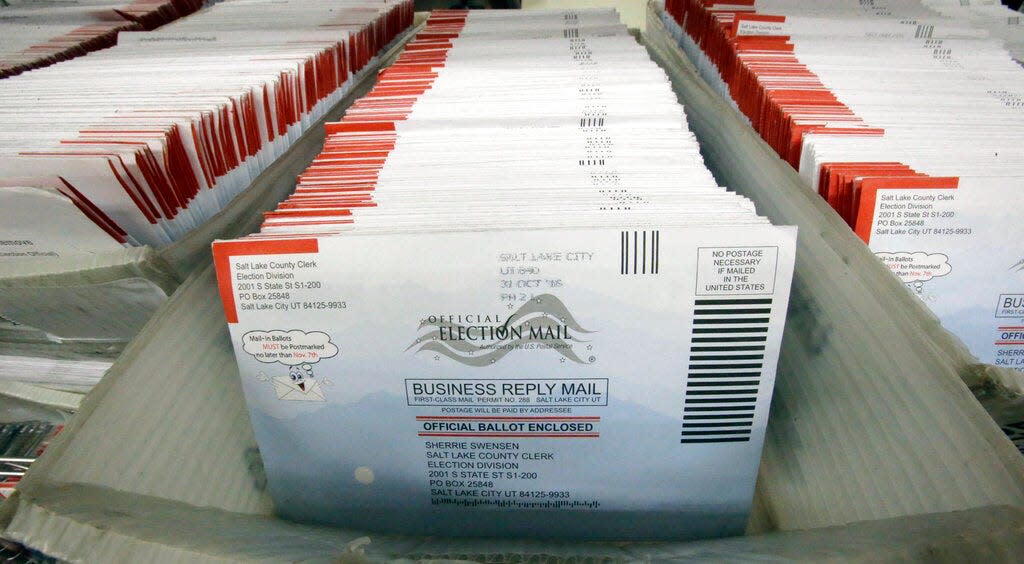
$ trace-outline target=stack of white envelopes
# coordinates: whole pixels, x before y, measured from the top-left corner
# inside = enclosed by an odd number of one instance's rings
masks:
[[[239,233],[245,212],[277,202],[248,189],[273,163],[296,160],[290,149],[378,63],[377,54],[413,23],[412,1],[365,0],[303,1],[238,0],[221,2],[154,32],[120,33],[118,46],[0,81],[0,206],[0,317],[40,330],[52,341],[124,343],[134,335],[202,257],[215,237]]]
[[[198,10],[202,5],[202,0],[137,0],[133,2],[102,0],[77,0],[72,3],[57,1],[23,1],[5,2],[0,9],[0,78],[46,66],[116,44],[119,32],[152,29]]]
[[[353,104],[340,123],[328,124],[324,150],[299,178],[296,192],[266,217],[260,234],[213,244],[220,288],[252,421],[279,514],[291,519],[405,533],[570,538],[692,538],[742,534],[751,504],[793,271],[795,228],[771,226],[746,200],[718,186],[705,166],[666,77],[608,9],[528,12],[436,12],[367,96]]]
[[[1024,224],[1018,217],[1024,198],[1018,187],[1024,179],[1024,70],[1007,50],[1000,35],[979,24],[979,15],[997,9],[954,9],[945,3],[912,0],[810,4],[789,0],[758,0],[746,3],[669,1],[667,24],[722,94],[730,98],[761,135],[836,211],[881,260],[931,308],[945,327],[957,335],[982,362],[1024,370],[1024,252],[1017,243],[1024,235]]]

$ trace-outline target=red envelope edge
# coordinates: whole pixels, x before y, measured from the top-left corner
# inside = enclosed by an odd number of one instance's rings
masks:
[[[214,241],[212,249],[218,282],[218,286],[228,323],[238,323],[238,317],[232,289],[232,278],[230,260],[232,256],[271,255],[284,254],[314,254],[318,252],[318,241],[314,239],[306,239],[253,241],[246,240],[238,241]]]
[[[959,177],[896,177],[894,178],[878,178],[864,179],[861,184],[861,198],[854,232],[866,243],[870,243],[870,233],[873,222],[877,197],[877,191],[881,189],[958,189]]]

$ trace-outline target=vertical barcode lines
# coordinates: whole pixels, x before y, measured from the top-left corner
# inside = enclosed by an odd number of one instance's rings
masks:
[[[657,229],[652,231],[621,231],[620,236],[620,274],[624,275],[633,274],[658,274],[660,269],[660,233]]]

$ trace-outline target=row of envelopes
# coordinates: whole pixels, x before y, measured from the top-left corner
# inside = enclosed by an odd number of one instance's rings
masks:
[[[719,186],[707,169],[667,77],[609,9],[515,12],[436,11],[370,93],[353,104],[339,123],[328,123],[324,150],[299,177],[295,192],[266,217],[259,234],[214,244],[214,262],[248,407],[278,513],[291,519],[405,533],[578,538],[693,538],[741,533],[750,510],[794,264],[796,228],[773,226],[744,198]]]
[[[969,557],[979,554],[1020,554],[1020,513],[1022,462],[962,384],[956,370],[963,362],[918,305],[898,284],[851,233],[836,229],[839,217],[814,215],[827,208],[816,194],[803,193],[794,172],[768,157],[761,142],[694,76],[655,20],[643,36],[687,100],[687,122],[705,138],[706,162],[716,170],[740,171],[744,178],[721,176],[758,201],[758,211],[801,224],[800,257],[773,402],[773,423],[768,427],[750,536],[702,543],[594,543],[460,540],[444,534],[429,538],[373,534],[369,545],[366,529],[316,527],[274,518],[263,480],[252,477],[261,468],[237,381],[220,307],[194,307],[217,302],[216,283],[210,270],[186,283],[109,374],[101,389],[27,477],[5,536],[70,560],[115,561],[135,558],[195,560],[197,555],[245,560],[305,561],[345,558],[398,559],[548,560],[553,557],[622,560],[793,558],[795,554],[829,554],[847,560],[905,559],[916,554]],[[586,460],[609,474],[608,485],[630,473],[663,476],[629,446],[644,433],[632,433],[613,456]],[[335,437],[296,433],[288,440],[307,447],[304,458],[292,460],[296,472],[330,451]],[[393,466],[364,468],[357,474],[367,485],[400,497],[410,495],[382,477]],[[271,395],[293,382],[280,364],[264,364],[264,390]],[[348,373],[329,377],[335,386],[320,385],[325,398],[354,393]],[[425,454],[411,465],[427,472],[426,462],[467,464],[471,459],[428,459]],[[560,532],[546,514],[533,520],[548,535]],[[394,522],[431,523],[416,516],[394,512]],[[581,311],[577,321],[596,338],[605,327],[589,326]],[[338,342],[341,357],[359,352],[352,343]],[[575,459],[558,459],[552,464],[576,472]],[[310,490],[332,496],[330,484],[319,482]],[[640,362],[648,350],[641,339],[633,339]],[[524,449],[539,466],[545,450]],[[785,190],[791,199],[760,189],[766,185]],[[302,396],[298,381],[298,364],[295,384],[285,395]],[[378,412],[374,417],[383,427],[395,420]],[[166,425],[168,412],[181,414],[177,425]],[[498,369],[517,359],[510,354],[493,365]],[[276,256],[274,263],[297,262],[293,257]],[[371,332],[381,323],[375,319],[362,327]],[[610,387],[609,399],[628,391]],[[669,253],[668,238],[662,232],[662,251]],[[367,442],[384,435],[373,427]],[[474,312],[435,311],[434,316]],[[619,524],[633,523],[629,517],[615,516]],[[337,436],[354,430],[339,424]],[[324,361],[310,367],[318,376]],[[616,422],[602,421],[603,433]],[[339,470],[320,477],[341,478]],[[110,519],[115,511],[131,518]],[[410,433],[417,423],[404,419]],[[344,274],[355,277],[357,264]],[[373,511],[368,503],[358,513]]]
[[[153,32],[120,35],[118,46],[57,66],[0,82],[5,103],[0,142],[0,175],[6,188],[20,184],[35,187],[40,178],[52,180],[47,190],[1,190],[4,208],[20,210],[22,239],[32,240],[30,252],[69,253],[109,250],[124,245],[164,246],[181,238],[223,208],[338,99],[351,74],[365,66],[372,56],[411,21],[411,4],[359,1],[328,4],[317,2],[237,2],[219,3],[199,14]],[[64,206],[51,203],[57,193]]]
[[[116,45],[119,32],[128,31],[151,30],[198,10],[202,5],[202,0],[139,0],[129,3],[106,0],[78,0],[72,3],[27,1],[4,2],[0,12],[0,79]]]
[[[665,22],[709,82],[738,109],[779,156],[797,169],[810,189],[818,192],[892,271],[985,363],[1024,369],[1024,254],[1017,243],[1024,235],[1019,215],[1024,197],[1018,188],[1024,177],[1024,157],[1019,150],[1024,138],[1024,71],[1008,50],[1024,35],[1018,30],[1019,14],[994,6],[981,7],[926,0],[845,1],[814,4],[789,0],[711,1],[669,0]],[[1002,25],[995,27],[993,13],[1002,13]]]
[[[8,327],[33,326],[44,341],[108,343],[116,351],[133,336],[199,260],[214,235],[245,220],[236,201],[251,207],[257,199],[240,197],[261,173],[275,163],[376,65],[377,54],[413,23],[413,1],[369,0],[306,1],[235,0],[219,2],[152,32],[119,31],[115,47],[0,80],[0,199],[0,318]],[[36,353],[47,357],[37,371],[53,375],[72,369],[76,360],[92,358],[77,349],[48,354],[43,342],[11,363],[0,363],[2,377],[14,377]],[[117,12],[132,13],[151,3],[135,3]],[[97,362],[110,362],[99,344]],[[94,364],[81,375],[96,378]]]

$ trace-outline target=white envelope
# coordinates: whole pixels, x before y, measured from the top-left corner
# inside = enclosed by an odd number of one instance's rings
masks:
[[[279,400],[291,401],[315,401],[322,402],[326,401],[321,386],[320,382],[314,380],[312,383],[303,389],[298,383],[294,382],[287,376],[273,377],[272,381]],[[311,382],[307,380],[304,382]]]

